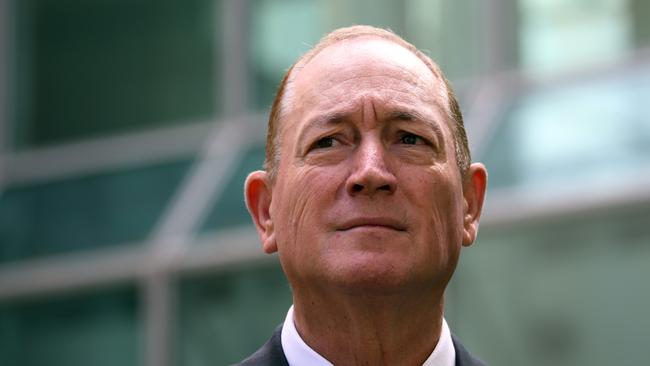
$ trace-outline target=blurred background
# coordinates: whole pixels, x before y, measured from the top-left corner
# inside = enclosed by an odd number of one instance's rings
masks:
[[[457,273],[448,290],[446,316],[451,327],[473,353],[494,365],[650,365],[650,357],[650,2],[639,0],[406,0],[314,1],[283,0],[0,0],[0,364],[8,366],[104,365],[189,366],[230,364],[256,350],[283,319],[292,298],[275,256],[264,256],[243,204],[242,187],[245,174],[262,166],[267,112],[283,72],[327,31],[355,23],[391,28],[439,61],[461,100],[475,160],[484,161],[490,173],[490,187],[478,242],[464,251]]]

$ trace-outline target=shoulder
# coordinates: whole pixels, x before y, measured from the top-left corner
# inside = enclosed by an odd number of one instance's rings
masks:
[[[455,361],[456,366],[487,366],[487,364],[480,360],[472,356],[464,347],[460,342],[458,338],[452,333],[452,339],[456,355],[456,363]]]
[[[275,330],[270,339],[258,350],[253,354],[241,362],[232,366],[289,366],[282,349],[281,338],[281,325],[275,329]]]

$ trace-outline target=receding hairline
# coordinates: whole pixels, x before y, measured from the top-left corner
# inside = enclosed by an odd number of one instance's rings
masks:
[[[366,40],[373,40],[381,42],[385,42],[399,47],[416,57],[419,61],[432,75],[439,82],[445,86],[441,89],[440,96],[443,102],[443,107],[447,110],[449,102],[447,95],[447,87],[440,75],[433,70],[424,60],[411,50],[395,40],[391,39],[375,34],[363,34],[358,36],[339,40],[320,48],[315,52],[306,54],[297,60],[293,67],[288,72],[288,77],[285,86],[285,90],[280,105],[280,118],[283,119],[293,106],[289,104],[293,101],[294,95],[294,83],[305,68],[319,55],[323,52],[334,47],[342,47],[347,43],[358,42]]]

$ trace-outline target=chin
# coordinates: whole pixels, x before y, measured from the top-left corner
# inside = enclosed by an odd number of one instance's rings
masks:
[[[416,282],[420,282],[417,275],[407,263],[395,263],[394,259],[391,261],[384,260],[387,258],[363,258],[363,260],[351,260],[341,263],[337,263],[335,270],[331,272],[330,281],[343,290],[352,292],[356,294],[366,293],[383,294],[390,294],[404,291],[412,287]],[[365,257],[373,257],[369,255]]]
[[[421,294],[438,291],[445,288],[455,270],[455,263],[444,261],[436,263],[423,263],[420,258],[401,257],[395,253],[365,253],[360,255],[350,255],[338,261],[329,273],[329,281],[342,290],[357,295],[363,294],[374,295],[385,295],[398,294],[413,291]]]

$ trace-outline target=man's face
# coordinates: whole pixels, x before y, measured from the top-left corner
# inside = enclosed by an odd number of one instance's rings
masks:
[[[282,265],[294,289],[330,286],[356,291],[360,289],[385,291],[444,287],[454,270],[464,238],[464,218],[467,205],[463,195],[463,184],[456,161],[452,131],[446,114],[447,102],[443,85],[415,55],[398,45],[381,39],[359,38],[338,43],[323,50],[296,74],[286,115],[280,128],[280,161],[276,182],[272,185],[269,215],[274,238],[271,252],[276,244]]]

